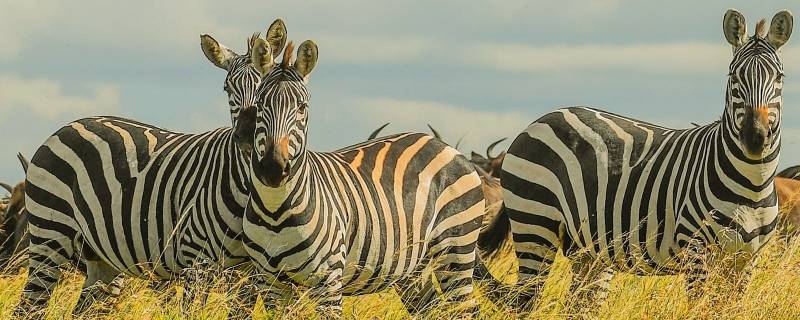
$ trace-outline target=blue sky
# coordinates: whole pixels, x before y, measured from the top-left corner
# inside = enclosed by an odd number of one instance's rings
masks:
[[[800,12],[797,1],[672,1],[666,2],[607,0],[583,1],[401,1],[236,1],[138,1],[134,2],[29,0],[0,2],[0,30],[4,30],[0,54],[0,181],[15,182],[23,177],[14,155],[18,150],[30,156],[50,134],[73,119],[98,114],[121,115],[177,131],[200,132],[230,124],[228,108],[222,86],[224,72],[209,63],[200,50],[199,34],[207,33],[241,54],[251,33],[264,30],[277,16],[285,20],[291,40],[313,39],[319,44],[320,58],[310,83],[311,97],[309,145],[315,150],[333,150],[361,141],[379,124],[392,122],[385,132],[424,131],[428,122],[452,142],[463,136],[462,151],[483,150],[490,141],[514,136],[537,117],[560,106],[587,105],[665,125],[688,128],[690,122],[705,123],[718,119],[724,108],[725,75],[732,51],[721,33],[721,17],[730,6],[739,9],[747,19],[750,34],[758,18],[771,18],[780,8]],[[783,49],[786,71],[782,167],[800,163],[800,80],[800,40],[792,39]]]

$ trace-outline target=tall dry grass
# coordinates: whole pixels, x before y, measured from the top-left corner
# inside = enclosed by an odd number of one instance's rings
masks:
[[[592,318],[607,319],[800,319],[800,238],[788,242],[783,239],[774,239],[763,251],[753,272],[752,279],[744,288],[743,292],[727,280],[725,270],[713,269],[703,297],[689,302],[684,290],[684,276],[641,277],[620,273],[613,279],[609,299],[590,314],[570,314],[571,305],[576,302],[568,291],[571,278],[570,260],[559,256],[550,275],[545,281],[545,287],[536,308],[527,316],[532,319]],[[206,303],[195,302],[185,313],[181,311],[182,289],[177,285],[170,285],[165,289],[151,289],[155,286],[143,279],[128,279],[121,299],[109,310],[93,309],[84,317],[95,318],[145,320],[150,319],[225,319],[228,310],[227,305],[234,295],[222,281],[213,281],[207,290],[209,294]],[[384,293],[345,298],[344,315],[346,319],[410,319],[395,292],[389,291]],[[71,309],[77,301],[83,277],[76,272],[66,272],[53,296],[46,319],[69,319]],[[266,310],[260,299],[254,314],[254,319],[304,319],[315,318],[314,303],[305,297],[285,302],[277,308]],[[0,276],[0,318],[8,319],[23,287],[26,277],[24,269],[17,274]],[[506,305],[494,305],[477,292],[480,303],[482,319],[512,319],[518,317]],[[514,281],[514,269],[515,260],[506,247],[504,252],[490,262],[490,267],[496,275],[506,274],[506,281]],[[419,318],[444,319],[453,318],[456,313],[453,306],[435,308]]]

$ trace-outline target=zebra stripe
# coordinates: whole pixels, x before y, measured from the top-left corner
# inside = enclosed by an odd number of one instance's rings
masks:
[[[713,248],[734,256],[733,267],[741,272],[770,238],[776,226],[778,210],[773,181],[780,148],[781,95],[783,68],[774,45],[759,33],[737,47],[730,68],[725,110],[720,121],[693,129],[671,129],[595,109],[576,107],[557,110],[537,119],[511,144],[502,166],[502,183],[506,218],[496,222],[488,232],[501,234],[510,224],[522,282],[547,274],[559,248],[568,256],[576,256],[576,269],[588,274],[579,275],[601,291],[608,290],[608,281],[615,270],[644,275],[689,273],[688,286],[691,291],[706,275],[702,264]],[[521,303],[531,303],[541,287],[541,283],[525,293]],[[496,250],[499,244],[494,238],[486,247],[490,251]]]
[[[164,280],[175,278],[185,271],[201,266],[234,267],[248,260],[242,241],[242,220],[249,193],[249,155],[236,146],[247,143],[236,137],[238,132],[252,132],[252,127],[240,126],[237,120],[243,108],[253,106],[255,90],[261,80],[248,55],[236,55],[207,36],[202,36],[204,50],[211,61],[226,70],[225,90],[228,94],[234,128],[223,128],[199,134],[176,133],[128,119],[101,116],[77,120],[58,130],[36,152],[27,173],[26,203],[30,216],[29,278],[14,314],[27,317],[42,317],[48,299],[60,276],[60,268],[74,260],[86,264],[87,277],[75,313],[85,311],[93,301],[117,295],[122,284],[120,275],[146,276]],[[272,25],[282,28],[284,24],[279,20]],[[250,47],[257,34],[247,42]]]
[[[457,301],[470,300],[476,241],[484,210],[481,181],[468,160],[456,150],[426,134],[398,134],[327,153],[308,151],[306,147],[309,96],[304,80],[310,71],[301,67],[307,64],[305,50],[317,50],[310,40],[299,47],[298,61],[293,68],[286,63],[271,69],[260,86],[252,174],[253,191],[244,222],[247,252],[273,285],[271,296],[286,296],[292,284],[311,288],[311,295],[320,301],[320,312],[341,313],[341,296],[376,292],[393,285],[397,286],[404,302],[411,311],[419,312],[431,305],[436,297],[432,279],[419,277],[422,268],[432,265],[443,292]]]

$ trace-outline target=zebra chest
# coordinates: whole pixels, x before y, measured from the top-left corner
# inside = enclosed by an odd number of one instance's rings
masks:
[[[762,248],[765,243],[769,240],[774,232],[777,221],[778,211],[777,206],[762,208],[755,208],[747,206],[734,204],[730,204],[721,210],[715,211],[709,214],[714,223],[709,222],[712,228],[716,242],[722,252],[726,254],[736,254],[739,256],[752,256]]]
[[[336,224],[325,220],[324,215],[318,214],[305,216],[301,215],[283,220],[279,223],[270,224],[265,221],[269,217],[261,217],[254,213],[249,212],[243,224],[243,231],[248,243],[246,249],[249,256],[263,272],[275,275],[280,274],[288,277],[297,284],[305,286],[312,286],[320,281],[319,277],[328,273],[331,269],[332,258],[342,247],[337,245],[344,236],[343,230]]]

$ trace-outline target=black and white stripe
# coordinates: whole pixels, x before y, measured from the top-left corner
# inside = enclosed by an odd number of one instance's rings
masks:
[[[670,129],[595,109],[576,107],[557,110],[537,119],[513,142],[502,165],[502,183],[505,211],[489,231],[501,234],[510,227],[519,264],[520,281],[524,282],[536,276],[546,275],[559,249],[569,256],[576,256],[575,267],[579,279],[601,291],[588,291],[602,300],[614,270],[646,275],[687,272],[690,290],[704,277],[703,262],[714,247],[732,256],[735,269],[743,270],[774,233],[778,213],[773,178],[778,163],[782,99],[783,67],[777,52],[791,31],[791,15],[785,11],[777,14],[767,37],[760,32],[748,39],[741,34],[741,42],[734,43],[735,51],[729,74],[725,109],[720,121],[693,129]],[[531,302],[541,285],[528,291],[522,302]],[[726,13],[726,23],[732,15],[743,25],[744,20],[738,12]],[[496,250],[501,236],[488,243],[486,250]]]
[[[336,314],[341,312],[342,295],[371,293],[395,285],[410,311],[420,311],[438,300],[432,279],[419,276],[423,268],[436,264],[433,271],[445,295],[457,301],[471,301],[474,251],[484,208],[481,181],[468,160],[456,150],[426,134],[400,134],[373,140],[333,152],[314,152],[306,149],[309,97],[305,81],[316,61],[316,45],[307,40],[299,48],[297,62],[291,67],[285,55],[283,64],[265,69],[266,76],[259,89],[252,176],[253,191],[244,224],[248,252],[259,269],[272,285],[270,297],[286,295],[293,284],[310,288],[312,296],[320,302],[319,311]]]
[[[226,268],[236,266],[248,260],[242,244],[242,220],[249,193],[249,154],[237,147],[234,129],[223,128],[199,134],[176,133],[128,119],[101,116],[77,120],[58,130],[35,152],[27,173],[26,203],[30,216],[29,276],[15,315],[40,318],[64,266],[75,260],[85,263],[87,276],[75,313],[82,313],[93,301],[119,295],[123,275],[163,279],[172,279],[199,265]],[[248,55],[239,56],[204,34],[201,38],[204,52],[213,63],[227,71],[225,89],[229,96],[233,125],[240,131],[238,120],[241,108],[253,106],[254,92],[261,80]],[[276,27],[285,38],[284,23],[278,19],[269,29],[268,37]]]

